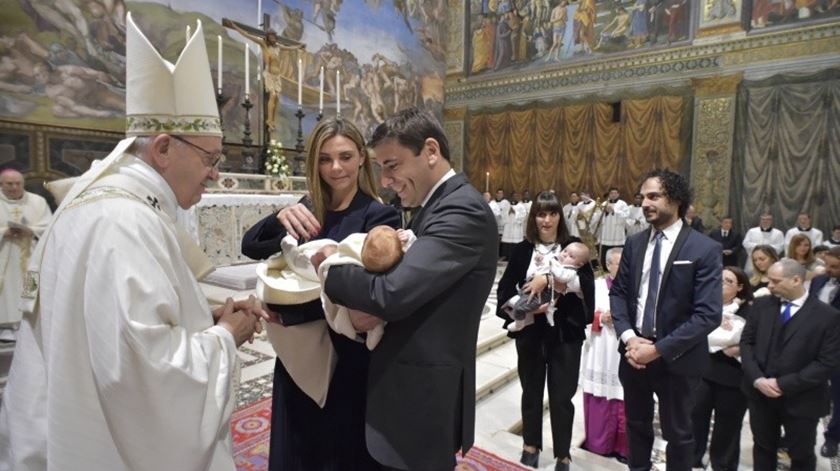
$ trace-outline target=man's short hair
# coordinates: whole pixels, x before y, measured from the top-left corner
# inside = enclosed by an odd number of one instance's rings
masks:
[[[826,250],[825,256],[833,257],[836,258],[840,259],[840,245],[836,246],[832,246],[827,252]]]
[[[687,180],[681,175],[666,169],[656,169],[651,171],[642,178],[642,183],[651,178],[656,178],[660,181],[663,191],[670,201],[679,203],[678,213],[679,217],[684,217],[688,207],[691,205],[692,193]]]
[[[431,138],[435,139],[438,143],[441,155],[448,161],[450,160],[448,141],[440,123],[430,112],[412,107],[403,110],[388,119],[376,128],[370,140],[369,147],[375,147],[388,139],[396,139],[399,144],[412,150],[415,155],[419,155],[424,147],[426,139]]]
[[[621,255],[623,251],[623,247],[615,247],[608,249],[605,255],[605,260],[608,261],[614,256],[617,255]]]
[[[806,278],[807,270],[801,263],[791,258],[785,257],[776,262],[782,269],[782,274],[784,278],[792,279],[794,277],[799,277],[804,282]]]

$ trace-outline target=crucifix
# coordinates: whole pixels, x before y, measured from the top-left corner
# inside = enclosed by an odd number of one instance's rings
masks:
[[[261,47],[263,63],[262,77],[263,87],[263,146],[267,145],[271,134],[276,128],[275,120],[283,85],[283,81],[294,82],[298,56],[306,48],[303,43],[279,35],[270,28],[270,14],[263,14],[262,29],[258,29],[226,18],[222,19],[222,25],[238,32]]]

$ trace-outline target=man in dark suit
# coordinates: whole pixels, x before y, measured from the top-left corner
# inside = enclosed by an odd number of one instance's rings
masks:
[[[651,451],[654,440],[653,420],[654,392],[658,398],[663,437],[668,443],[666,451],[667,471],[690,471],[694,447],[691,417],[693,407],[692,392],[709,361],[707,335],[720,324],[722,308],[722,270],[719,244],[689,227],[682,218],[690,202],[690,190],[684,177],[666,170],[654,170],[644,178],[641,188],[645,218],[652,227],[629,238],[625,245],[618,274],[610,292],[610,302],[615,328],[621,339],[619,351],[624,355],[619,367],[619,377],[624,388],[625,409],[630,455],[628,463],[631,470],[649,470],[651,466]]]
[[[740,253],[743,249],[742,244],[743,237],[733,229],[733,220],[731,216],[726,216],[721,219],[721,225],[719,229],[712,231],[709,235],[712,239],[720,243],[722,248],[723,266],[740,266],[738,260]]]
[[[809,292],[809,296],[828,304],[834,308],[840,310],[840,246],[834,246],[825,253],[825,273],[812,279]],[[835,373],[830,380],[832,401],[834,405],[831,420],[824,434],[825,441],[820,451],[821,455],[828,458],[835,457],[838,453],[838,442],[840,442],[840,373]]]
[[[417,238],[398,265],[387,273],[377,274],[349,265],[331,267],[324,290],[334,303],[369,314],[353,314],[352,319],[357,331],[367,331],[381,321],[387,321],[385,335],[370,356],[366,413],[366,437],[368,450],[375,459],[390,469],[453,470],[457,450],[467,453],[473,442],[475,406],[475,348],[480,317],[496,273],[496,222],[488,205],[462,174],[455,174],[450,165],[448,145],[440,124],[427,112],[409,108],[389,119],[375,130],[371,141],[381,173],[382,184],[396,191],[405,206],[418,207],[410,225]]]
[[[814,450],[818,420],[829,412],[829,393],[828,380],[840,366],[840,312],[808,295],[803,284],[806,276],[805,268],[795,260],[785,258],[772,265],[768,272],[769,289],[774,296],[759,297],[754,303],[740,340],[744,380],[741,387],[747,396],[751,427],[754,439],[753,458],[755,471],[776,470],[781,426],[785,428],[785,439],[793,471],[815,470],[817,464]]]

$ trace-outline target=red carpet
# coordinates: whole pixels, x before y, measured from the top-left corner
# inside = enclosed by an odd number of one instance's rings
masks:
[[[263,471],[267,469],[268,460],[271,408],[271,399],[267,398],[242,408],[234,413],[232,419],[232,431],[235,462],[239,471]],[[465,458],[459,456],[456,471],[526,471],[532,469],[520,466],[474,446]]]

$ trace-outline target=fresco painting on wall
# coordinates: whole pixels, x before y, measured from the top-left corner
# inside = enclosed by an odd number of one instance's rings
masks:
[[[341,86],[342,114],[368,129],[400,108],[422,104],[441,114],[443,102],[445,0],[289,0],[244,0],[233,9],[228,0],[152,0],[144,2],[104,0],[0,0],[0,7],[4,13],[0,22],[0,118],[39,124],[119,131],[124,130],[125,12],[131,10],[141,28],[166,59],[174,62],[186,42],[185,28],[199,17],[202,21],[214,81],[217,85],[217,35],[223,40],[223,94],[222,114],[227,142],[237,142],[242,138],[245,79],[245,37],[221,25],[224,18],[256,27],[259,8],[270,17],[277,35],[294,37],[305,45],[304,108],[307,114],[306,129],[312,127],[318,110],[319,67],[325,68],[325,115],[334,114],[337,88]],[[280,100],[277,137],[288,143],[297,130],[297,88],[285,83]],[[256,111],[262,107],[256,90],[263,87],[257,76],[259,55],[250,55],[250,88]],[[260,129],[252,110],[252,129]],[[294,85],[297,81],[296,64],[292,65]],[[340,86],[335,76],[341,70]],[[260,49],[251,43],[252,53]]]
[[[751,25],[754,30],[768,27],[794,24],[832,18],[840,17],[840,0],[752,0]]]
[[[690,38],[694,12],[691,1],[684,0],[470,0],[471,59],[469,69],[471,74],[510,69],[535,68],[572,60],[596,57],[606,54],[656,47],[684,41]]]
[[[742,14],[742,0],[704,0],[700,17],[699,28],[706,28],[732,24],[740,22]]]

